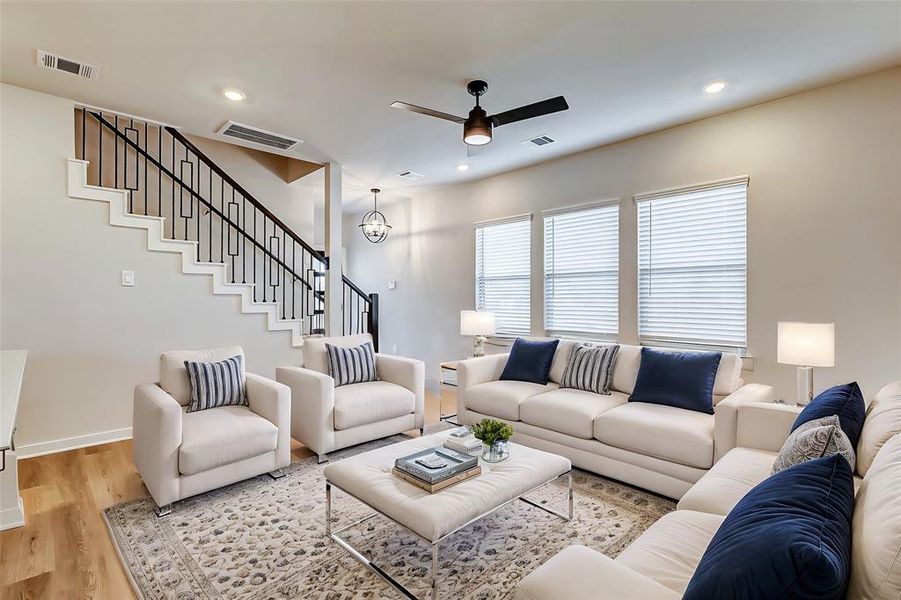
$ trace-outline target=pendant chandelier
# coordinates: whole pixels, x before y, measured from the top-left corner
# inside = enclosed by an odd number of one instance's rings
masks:
[[[377,196],[380,191],[377,187],[370,190],[373,194],[374,206],[373,210],[365,214],[359,226],[367,240],[373,243],[379,243],[385,240],[391,228],[384,214],[378,211],[377,202]]]

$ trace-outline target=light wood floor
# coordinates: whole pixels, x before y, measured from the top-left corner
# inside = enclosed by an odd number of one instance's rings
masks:
[[[135,598],[101,515],[103,509],[115,504],[149,495],[138,475],[131,458],[132,445],[130,440],[23,460],[18,463],[20,490],[26,512],[26,526],[0,532],[0,599],[63,599],[92,598],[117,600]],[[426,393],[426,423],[438,422],[440,403],[445,413],[454,411],[453,392],[444,391],[440,400],[438,394]],[[313,453],[293,441],[292,460],[308,457]]]

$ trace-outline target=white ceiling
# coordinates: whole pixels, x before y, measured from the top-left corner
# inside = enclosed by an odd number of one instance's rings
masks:
[[[227,118],[306,140],[293,156],[320,162],[327,159],[342,163],[347,199],[368,199],[368,187],[377,186],[394,193],[416,185],[431,186],[470,180],[744,106],[901,62],[901,2],[445,2],[216,2],[59,2],[2,2],[2,80],[9,83],[177,124],[190,133],[211,137]],[[569,101],[570,111],[498,128],[493,141],[462,174],[455,167],[467,159],[460,125],[389,108],[391,101],[401,100],[464,116],[473,104],[464,84],[475,77],[488,80],[491,89],[482,102],[489,114],[561,94]],[[33,53],[37,47],[101,67],[99,80],[88,81],[36,67]],[[539,151],[521,146],[521,140],[547,133],[558,142]],[[713,96],[701,93],[702,84],[721,77],[730,83],[726,91]],[[249,97],[241,104],[224,101],[219,92],[225,87],[241,88]],[[427,174],[414,184],[395,176],[405,169]]]

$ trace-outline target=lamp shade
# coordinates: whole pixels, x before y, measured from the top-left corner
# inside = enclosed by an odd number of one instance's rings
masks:
[[[495,319],[494,312],[466,310],[460,311],[460,335],[467,336],[481,336],[494,335],[496,330]]]
[[[777,359],[778,363],[814,367],[834,367],[834,352],[835,340],[833,323],[778,322]]]

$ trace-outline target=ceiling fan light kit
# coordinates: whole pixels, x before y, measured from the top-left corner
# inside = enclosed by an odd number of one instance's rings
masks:
[[[467,92],[476,98],[476,105],[470,112],[467,119],[439,111],[399,101],[392,102],[391,107],[451,121],[463,125],[463,141],[470,146],[482,146],[491,142],[493,128],[519,121],[537,117],[569,109],[568,105],[563,95],[489,116],[480,105],[480,97],[488,91],[488,83],[482,80],[472,80],[467,85]]]
[[[377,210],[377,196],[381,189],[373,188],[370,190],[373,194],[374,206],[373,210],[366,213],[363,217],[359,226],[367,240],[373,243],[380,243],[384,241],[392,227],[388,223],[384,214]]]

